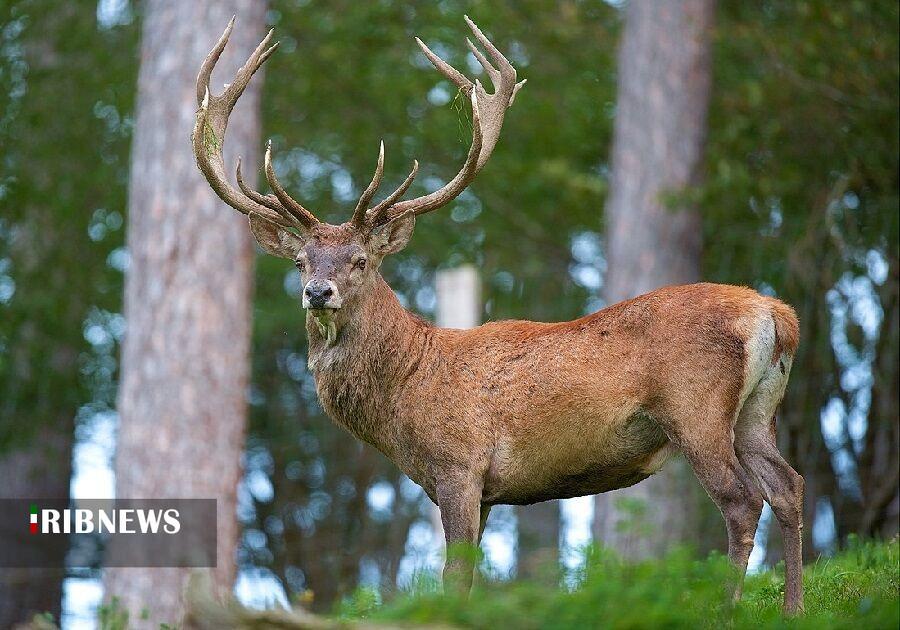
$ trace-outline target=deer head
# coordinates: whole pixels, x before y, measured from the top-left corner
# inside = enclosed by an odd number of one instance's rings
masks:
[[[460,89],[469,99],[472,107],[472,142],[463,167],[446,185],[431,193],[411,200],[401,200],[417,175],[418,163],[414,161],[409,175],[399,187],[378,203],[371,205],[383,178],[385,153],[381,143],[374,176],[357,203],[349,221],[339,225],[324,223],[287,193],[277,179],[272,163],[272,146],[268,144],[265,155],[265,175],[273,194],[260,194],[243,182],[239,159],[236,171],[237,189],[226,178],[222,150],[229,115],[252,76],[277,48],[278,42],[270,46],[271,30],[220,95],[211,94],[209,87],[211,73],[227,42],[234,25],[234,17],[203,63],[197,81],[198,112],[192,136],[193,149],[199,167],[213,189],[223,201],[248,216],[251,231],[259,244],[268,253],[294,261],[301,275],[302,304],[316,319],[323,334],[332,343],[340,322],[376,279],[381,262],[388,255],[401,250],[412,235],[416,216],[438,209],[453,200],[466,188],[486,162],[498,140],[505,113],[525,81],[516,82],[516,69],[466,15],[465,20],[491,61],[467,38],[467,44],[493,84],[494,92],[489,95],[478,80],[473,82],[437,56],[417,37],[416,42],[437,70]]]

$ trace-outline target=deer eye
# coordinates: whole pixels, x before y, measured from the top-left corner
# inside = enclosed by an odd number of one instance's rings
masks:
[[[354,266],[360,270],[364,270],[368,261],[364,258],[360,258],[355,262]]]

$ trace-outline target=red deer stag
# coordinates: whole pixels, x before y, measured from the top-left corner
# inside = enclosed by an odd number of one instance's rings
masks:
[[[471,147],[460,171],[440,189],[415,199],[401,200],[417,173],[417,162],[404,182],[380,202],[371,204],[383,176],[384,148],[380,149],[375,173],[346,224],[325,224],[288,194],[276,178],[268,145],[264,172],[274,194],[260,194],[243,181],[238,160],[235,188],[227,179],[221,152],[229,114],[251,77],[274,51],[270,32],[220,96],[209,92],[210,75],[233,27],[233,19],[200,68],[197,87],[199,107],[192,142],[198,165],[216,193],[228,204],[248,216],[252,233],[265,252],[294,261],[301,275],[311,369],[322,406],[336,423],[385,454],[439,506],[448,544],[477,543],[492,504],[523,504],[598,493],[629,486],[655,473],[673,453],[682,452],[726,520],[730,558],[743,577],[764,499],[771,505],[783,532],[786,561],[785,611],[802,609],[801,520],[803,481],[776,449],[773,414],[782,399],[798,341],[798,322],[793,310],[782,302],[742,287],[708,284],[666,287],[570,322],[498,321],[469,330],[439,329],[405,310],[378,271],[385,257],[402,249],[410,239],[417,216],[440,208],[458,196],[482,168],[496,145],[505,114],[522,85],[512,65],[467,16],[466,22],[487,55],[467,39],[468,45],[494,86],[491,94],[416,41],[433,66],[471,100],[473,126]],[[466,589],[472,584],[471,560],[454,560],[444,571]]]

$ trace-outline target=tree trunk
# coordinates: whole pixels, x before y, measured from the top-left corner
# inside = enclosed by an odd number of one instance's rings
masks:
[[[560,505],[559,501],[548,501],[532,505],[516,507],[518,530],[518,576],[522,578],[555,584],[559,581]]]
[[[610,193],[605,212],[608,272],[604,297],[611,304],[666,285],[694,282],[700,278],[701,222],[697,209],[672,196],[700,182],[711,80],[710,38],[714,14],[714,0],[675,0],[665,3],[634,1],[628,4],[618,63],[618,100],[614,136]],[[695,517],[702,491],[680,457],[653,477],[632,488],[597,496],[594,538],[633,558],[660,553],[675,543],[700,541],[695,532],[699,522]]]
[[[38,431],[29,447],[19,448],[0,459],[0,479],[2,483],[0,497],[13,499],[42,498],[64,499],[69,497],[72,447],[74,428],[71,417],[67,417],[55,426],[44,427]],[[30,620],[38,613],[51,613],[56,621],[60,619],[62,594],[62,583],[65,573],[62,563],[65,558],[59,558],[60,569],[0,569],[0,628],[7,628]]]
[[[897,353],[900,346],[900,296],[898,281],[900,274],[897,256],[888,255],[889,270],[888,277],[880,291],[884,318],[879,336],[873,373],[872,400],[868,416],[864,450],[859,459],[859,472],[862,489],[863,509],[857,531],[863,536],[890,538],[896,536],[900,525],[900,436],[900,373]]]
[[[145,3],[135,131],[129,194],[128,245],[132,260],[127,277],[124,308],[128,328],[123,347],[121,384],[118,403],[120,418],[116,467],[118,498],[216,498],[218,503],[216,584],[230,591],[235,577],[235,552],[238,535],[235,507],[246,421],[245,393],[248,386],[253,252],[245,219],[217,199],[195,164],[189,140],[197,106],[195,82],[200,64],[234,13],[238,19],[230,41],[218,65],[213,87],[229,81],[263,35],[266,3],[254,0],[171,2],[152,0]],[[180,621],[182,584],[189,569],[109,569],[106,577],[107,597],[118,596],[135,621],[144,610],[148,611],[147,628]],[[259,88],[262,77],[256,76],[231,117],[225,163],[234,165],[238,154],[244,155],[247,172],[255,173],[259,142]]]

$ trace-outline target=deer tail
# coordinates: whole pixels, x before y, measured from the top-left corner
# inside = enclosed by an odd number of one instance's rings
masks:
[[[790,306],[775,298],[769,298],[771,312],[775,327],[775,345],[772,360],[773,366],[783,354],[794,356],[798,347],[800,338],[799,323],[795,310]]]

